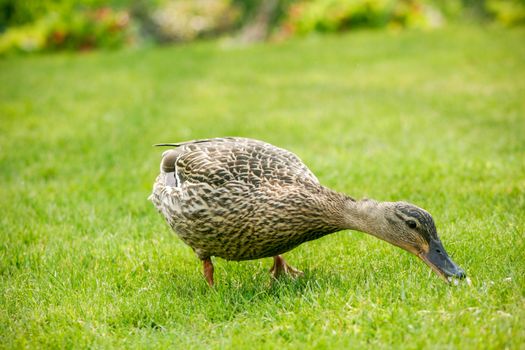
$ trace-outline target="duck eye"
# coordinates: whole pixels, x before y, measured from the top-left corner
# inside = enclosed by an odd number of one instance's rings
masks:
[[[412,220],[408,220],[407,222],[406,220],[406,224],[407,224],[409,228],[414,229],[418,226],[417,225],[416,222]]]

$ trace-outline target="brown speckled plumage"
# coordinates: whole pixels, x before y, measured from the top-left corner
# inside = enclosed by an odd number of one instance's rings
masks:
[[[178,144],[176,149],[165,151],[161,167],[165,170],[157,177],[151,200],[181,239],[194,249],[200,259],[216,256],[229,260],[247,260],[274,256],[285,252],[302,243],[342,229],[342,223],[338,216],[337,205],[344,205],[345,197],[320,185],[318,180],[296,156],[290,152],[260,141],[238,138],[223,138],[219,139],[193,141]]]
[[[405,202],[404,213],[397,213],[394,205],[367,200],[357,202],[348,196],[331,190],[321,185],[315,176],[296,155],[288,151],[258,140],[231,137],[190,141],[176,144],[162,144],[173,148],[163,153],[160,173],[156,179],[150,199],[171,227],[186,244],[193,248],[199,258],[205,262],[204,267],[210,285],[213,284],[213,267],[210,258],[214,256],[237,261],[275,256],[274,272],[284,271],[299,272],[286,264],[278,255],[290,250],[304,242],[347,228],[368,232],[416,254],[415,250],[406,245],[413,241],[415,245],[429,246],[422,236],[406,230],[401,222],[412,212],[420,215],[420,209]],[[388,233],[392,226],[396,228],[394,234]]]

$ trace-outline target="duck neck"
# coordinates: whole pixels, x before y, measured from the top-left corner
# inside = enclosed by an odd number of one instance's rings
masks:
[[[384,234],[387,224],[384,213],[384,203],[369,199],[355,200],[345,200],[343,214],[343,228],[346,229],[355,230],[367,233],[382,239],[385,239]]]

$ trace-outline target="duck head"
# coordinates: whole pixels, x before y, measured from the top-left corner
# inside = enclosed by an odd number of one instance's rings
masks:
[[[366,199],[352,204],[356,210],[351,210],[353,218],[351,228],[366,232],[414,254],[426,263],[438,275],[448,284],[451,278],[457,278],[462,279],[466,277],[465,271],[455,264],[449,256],[440,240],[432,217],[427,211],[412,204],[404,202],[378,202]]]
[[[452,277],[462,279],[466,277],[465,271],[455,264],[449,256],[446,251],[438,236],[434,221],[431,215],[423,209],[411,204],[403,202],[396,202],[386,206],[385,215],[387,229],[384,233],[384,239],[395,245],[404,249],[412,253],[417,256],[427,264],[435,272],[448,283]]]

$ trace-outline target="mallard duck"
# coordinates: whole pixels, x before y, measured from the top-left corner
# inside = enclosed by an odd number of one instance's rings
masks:
[[[214,285],[212,256],[237,261],[270,257],[274,259],[271,275],[276,278],[284,273],[293,277],[303,275],[301,271],[289,265],[281,255],[301,244],[341,230],[349,229],[365,232],[410,252],[421,259],[447,282],[452,277],[463,278],[466,274],[448,256],[438,236],[432,216],[426,210],[405,202],[380,202],[369,199],[358,200],[323,186],[316,177],[296,155],[289,151],[258,140],[235,137],[225,137],[157,145],[174,147],[162,154],[160,173],[156,179],[150,199],[169,225],[184,242],[192,248],[203,263],[204,275],[210,287]]]

